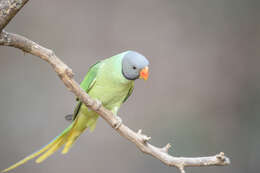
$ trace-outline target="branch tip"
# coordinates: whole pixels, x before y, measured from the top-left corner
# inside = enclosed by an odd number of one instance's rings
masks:
[[[151,136],[148,136],[144,134],[142,134],[142,129],[139,129],[137,133],[137,134],[140,138],[142,142],[143,143],[144,143],[148,142],[151,138]]]
[[[149,142],[147,141],[151,140],[151,136],[148,136],[144,135],[143,138],[144,142]]]
[[[178,166],[178,170],[179,169],[181,173],[185,173],[185,170],[183,165],[179,165],[181,166]]]
[[[162,149],[163,152],[168,153],[169,149],[171,148],[171,144],[169,143],[165,145]]]
[[[137,133],[137,134],[141,135],[139,134],[142,134],[142,129],[139,129]]]
[[[225,156],[224,152],[220,152],[220,153],[216,155],[216,157],[223,165],[227,165],[230,164],[230,159]]]

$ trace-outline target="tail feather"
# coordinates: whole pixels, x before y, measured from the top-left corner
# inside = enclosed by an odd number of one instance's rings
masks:
[[[97,120],[98,119],[98,115],[94,113],[95,114],[90,114],[87,116],[77,116],[74,122],[75,122],[67,137],[66,143],[64,148],[62,152],[62,154],[66,154],[70,149],[75,142],[76,140],[80,135],[86,128],[89,128],[91,132],[95,129]],[[76,126],[78,121],[85,122],[83,126]]]
[[[64,135],[68,133],[71,128],[71,126],[69,126],[69,127],[65,129],[62,133],[55,138],[48,144],[41,149],[32,154],[28,156],[16,163],[7,168],[0,172],[2,172],[3,173],[11,170],[16,168],[21,165],[38,156],[47,151],[48,153],[48,150],[55,146],[64,136]]]
[[[80,135],[81,133],[77,131],[74,131],[66,142],[64,149],[63,148],[62,154],[66,154],[72,146],[76,140]]]
[[[66,143],[64,148],[62,152],[62,154],[66,154],[72,146],[76,140],[80,135],[86,128],[85,124],[84,126],[82,126],[76,127],[76,125],[80,118],[81,118],[81,121],[85,121],[86,119],[86,117],[84,116],[79,116],[77,117],[76,117],[75,121],[73,122],[75,122],[67,137]]]
[[[65,144],[65,146],[62,152],[62,154],[66,154],[72,146],[73,144],[80,135],[86,128],[90,128],[90,131],[93,131],[96,125],[96,120],[97,122],[98,115],[85,116],[84,114],[81,116],[77,116],[76,118],[70,126],[65,129],[62,133],[55,138],[48,144],[41,149],[30,155],[26,157],[20,161],[3,170],[2,173],[12,170],[32,159],[39,157],[36,159],[36,163],[40,163],[42,162],[50,156]]]
[[[36,163],[40,163],[47,159],[47,158],[59,149],[65,142],[64,136],[58,140],[57,141],[57,142],[44,153],[36,159]]]

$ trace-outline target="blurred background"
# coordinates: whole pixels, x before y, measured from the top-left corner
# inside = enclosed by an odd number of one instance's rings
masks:
[[[187,168],[187,172],[198,173],[257,173],[260,169],[259,161],[260,157],[260,67],[259,49],[260,39],[260,0],[199,0],[195,1],[181,0],[92,0],[78,1],[60,0],[44,1],[29,1],[9,24],[5,30],[23,35],[44,46],[53,49],[58,56],[74,70],[76,80],[80,82],[91,65],[97,61],[127,50],[135,50],[145,55],[150,61],[150,78],[147,82],[137,81],[134,93],[122,107],[119,114],[126,125],[135,130],[142,128],[145,134],[152,136],[151,143],[157,146],[163,146],[169,142],[173,145],[169,153],[176,156],[202,156],[213,155],[221,151],[231,158],[232,165],[224,167]],[[74,95],[68,91],[49,65],[38,58],[9,47],[0,47],[0,140],[0,169],[3,169],[46,144],[70,124],[64,120],[64,116],[73,112],[75,101]],[[96,130],[92,133],[84,133],[66,156],[57,153],[41,164],[36,164],[31,161],[13,172],[25,173],[40,172],[38,173],[55,172],[71,173],[102,172],[125,173],[140,172],[145,173],[156,172],[167,173],[178,172],[178,169],[168,167],[152,157],[143,154],[131,143],[117,133],[100,117]]]

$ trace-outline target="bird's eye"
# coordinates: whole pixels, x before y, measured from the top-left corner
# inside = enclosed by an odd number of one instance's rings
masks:
[[[133,67],[134,71],[136,68],[134,65]]]

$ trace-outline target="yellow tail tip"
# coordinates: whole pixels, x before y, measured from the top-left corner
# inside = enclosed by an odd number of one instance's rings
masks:
[[[36,158],[35,163],[37,163],[37,164],[42,162],[44,160],[38,159],[37,160]]]
[[[64,148],[61,153],[63,154],[67,154],[72,144],[73,143],[69,141]]]
[[[7,169],[3,170],[2,169],[1,173],[4,173],[8,171]]]
[[[10,166],[10,167],[5,169],[1,171],[1,173],[5,173],[12,170],[16,168],[18,166]]]
[[[68,150],[64,150],[60,153],[65,154],[69,153],[68,152]]]

